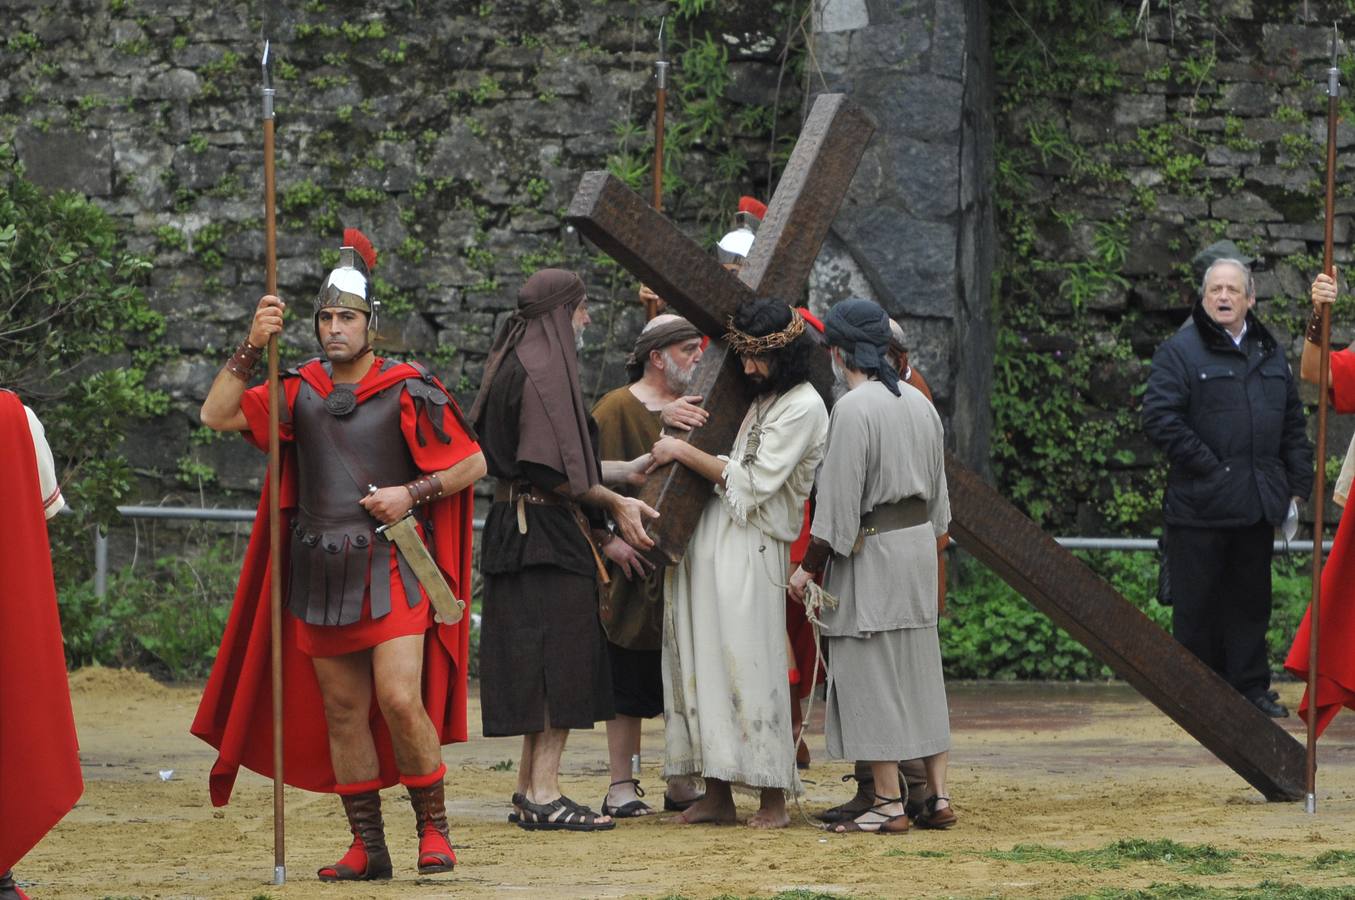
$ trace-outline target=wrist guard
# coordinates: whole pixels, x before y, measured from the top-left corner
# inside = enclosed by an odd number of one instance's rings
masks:
[[[239,346],[225,364],[225,370],[243,382],[247,383],[252,379],[254,371],[260,361],[263,349],[253,347],[246,338]]]
[[[433,475],[424,475],[404,485],[413,500],[413,506],[418,507],[442,498],[443,494],[443,488],[440,479]]]
[[[1305,338],[1309,342],[1315,344],[1320,345],[1322,340],[1322,317],[1320,308],[1314,307],[1308,321]]]

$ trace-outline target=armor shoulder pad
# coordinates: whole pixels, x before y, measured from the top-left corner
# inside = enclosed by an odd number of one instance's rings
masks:
[[[424,377],[418,378],[407,378],[404,382],[405,388],[412,398],[425,400],[438,405],[446,405],[449,401],[448,396],[439,388]]]
[[[301,364],[285,369],[280,372],[280,377],[291,378],[296,377],[300,377],[300,370],[306,366],[321,361],[319,357],[315,357]]]

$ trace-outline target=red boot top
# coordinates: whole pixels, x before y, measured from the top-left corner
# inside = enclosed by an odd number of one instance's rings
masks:
[[[426,776],[402,776],[401,780],[407,787],[416,818],[416,829],[419,836],[419,853],[417,869],[420,874],[433,874],[453,871],[456,863],[455,854],[450,844],[448,824],[446,818],[444,787],[442,781],[446,769],[445,764]]]
[[[354,839],[348,850],[336,864],[319,869],[317,873],[319,880],[328,882],[347,881],[388,880],[392,875],[391,859],[385,842],[384,825],[381,814],[379,790],[371,787],[374,781],[357,785],[340,785],[339,790]],[[346,793],[345,788],[368,789],[355,793]]]

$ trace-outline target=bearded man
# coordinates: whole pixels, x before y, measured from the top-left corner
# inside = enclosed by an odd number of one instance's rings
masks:
[[[647,815],[653,811],[641,798],[643,792],[631,769],[631,758],[640,752],[642,720],[663,713],[663,693],[660,669],[664,568],[657,568],[622,540],[609,536],[601,549],[609,561],[610,584],[603,594],[601,618],[606,633],[616,717],[607,723],[610,783],[601,812],[620,818]],[[631,382],[606,394],[595,405],[592,414],[598,425],[600,454],[603,460],[630,460],[647,454],[661,434],[663,424],[684,428],[680,420],[667,420],[695,409],[703,422],[707,412],[691,402],[701,398],[687,394],[703,352],[702,333],[684,318],[663,313],[646,323],[626,364]],[[689,780],[673,784],[665,795],[665,808],[686,807],[701,793]]]
[[[11,392],[0,389],[0,467],[7,475],[0,483],[0,508],[5,509],[5,527],[0,538],[0,568],[8,582],[0,603],[0,741],[0,900],[28,900],[9,870],[75,805],[83,789],[46,523],[65,506],[45,432],[36,415]]]
[[[313,329],[325,355],[283,376],[281,507],[289,537],[284,560],[268,560],[267,506],[261,502],[232,614],[192,731],[222,751],[211,777],[213,803],[227,803],[239,764],[271,775],[271,702],[268,672],[268,567],[287,566],[287,614],[283,621],[284,682],[287,690],[285,779],[291,785],[340,795],[354,840],[344,857],[316,873],[322,881],[383,880],[392,876],[378,791],[398,781],[407,787],[415,813],[420,875],[451,871],[455,864],[446,819],[440,744],[464,740],[469,618],[436,627],[427,594],[393,544],[377,539],[376,528],[411,515],[455,594],[468,597],[473,482],[485,473],[484,457],[450,393],[421,366],[380,359],[372,350],[379,305],[372,292],[376,253],[361,231],[347,229],[337,266],[325,279],[314,303]],[[283,329],[284,302],[269,294],[258,302],[248,337],[215,380],[202,407],[201,421],[215,431],[237,431],[262,450],[268,445],[268,386],[246,387],[267,341]]]
[[[663,651],[667,777],[698,774],[706,778],[707,796],[677,817],[680,823],[735,821],[731,782],[760,791],[760,807],[747,824],[765,829],[788,825],[784,791],[799,789],[791,731],[784,587],[790,544],[800,531],[805,506],[828,427],[825,404],[809,380],[813,353],[820,352],[799,314],[779,299],[759,298],[740,305],[724,338],[743,361],[744,374],[756,394],[728,456],[713,456],[675,438],[662,438],[653,448],[654,467],[677,461],[716,485],[681,562],[671,570],[665,585],[666,615]]]
[[[570,729],[587,727],[613,716],[610,677],[598,608],[598,583],[607,579],[592,533],[603,537],[605,522],[597,513],[609,512],[627,542],[644,550],[654,545],[643,528],[643,518],[658,514],[639,500],[621,496],[603,485],[594,423],[583,405],[576,357],[589,319],[585,286],[575,273],[549,268],[532,275],[518,292],[517,309],[497,333],[470,417],[481,434],[490,473],[497,479],[493,503],[486,518],[481,566],[484,579],[480,650],[483,729],[486,736],[523,735],[523,750],[512,820],[525,829],[607,830],[615,822],[561,794],[558,766]],[[596,512],[591,522],[584,516],[583,505]]]
[[[937,541],[945,536],[949,520],[941,421],[921,392],[901,388],[898,375],[886,357],[890,334],[886,312],[872,301],[853,299],[835,305],[824,322],[838,382],[847,389],[834,405],[824,458],[816,486],[817,501],[809,549],[790,581],[791,593],[800,597],[814,574],[826,568],[825,589],[840,602],[822,613],[829,668],[825,726],[829,755],[867,762],[874,776],[875,804],[836,831],[900,833],[908,829],[897,761],[922,758],[933,791],[926,808],[934,828],[953,824],[945,782],[950,733],[937,630]]]

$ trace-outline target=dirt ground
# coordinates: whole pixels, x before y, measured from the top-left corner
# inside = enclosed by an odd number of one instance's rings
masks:
[[[460,865],[452,875],[420,878],[415,874],[412,817],[397,788],[387,792],[387,826],[396,867],[395,881],[374,885],[321,885],[312,873],[341,854],[347,842],[337,799],[289,790],[287,794],[288,883],[272,886],[271,782],[243,771],[229,807],[211,808],[205,780],[214,752],[187,733],[200,688],[162,685],[137,672],[90,668],[70,679],[87,788],[73,811],[15,870],[34,898],[306,898],[547,896],[560,897],[768,896],[796,889],[849,896],[1068,897],[1104,890],[1185,884],[1223,889],[1271,882],[1355,889],[1355,852],[1355,817],[1355,714],[1341,715],[1320,744],[1319,813],[1309,817],[1299,803],[1270,804],[1129,688],[1118,686],[955,685],[951,687],[953,742],[950,789],[960,821],[954,830],[890,836],[824,834],[798,819],[784,831],[665,824],[663,816],[627,821],[605,834],[527,833],[505,822],[519,741],[478,737],[444,751],[449,768],[449,816]],[[596,806],[606,788],[604,731],[574,733],[564,766],[565,793]],[[1141,863],[1060,851],[1095,851],[1122,839],[1169,840],[1237,854],[1210,866],[1186,855]],[[821,729],[813,729],[804,808],[813,811],[846,799],[845,766],[825,760]],[[659,799],[660,722],[645,727],[644,785]],[[1283,701],[1296,708],[1300,685],[1280,685]],[[471,706],[472,734],[479,728],[479,705]],[[1285,725],[1302,738],[1297,718]],[[1012,855],[1015,845],[1040,845]]]

